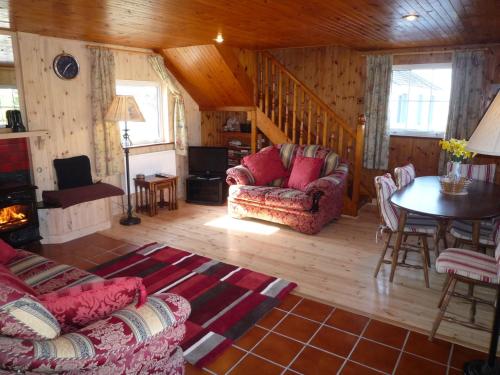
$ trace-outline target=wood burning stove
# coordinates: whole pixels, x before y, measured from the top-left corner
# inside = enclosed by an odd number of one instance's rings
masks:
[[[14,246],[22,246],[41,239],[38,227],[39,227],[35,191],[38,187],[28,184],[11,183],[9,184],[4,184],[0,186],[0,238]]]

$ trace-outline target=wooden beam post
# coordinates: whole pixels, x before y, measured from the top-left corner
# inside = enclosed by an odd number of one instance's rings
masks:
[[[354,212],[354,216],[357,216],[360,194],[361,175],[363,164],[364,142],[364,136],[366,119],[364,113],[358,116],[358,121],[356,131],[356,140],[354,160],[353,182],[352,195],[352,207]]]
[[[254,153],[257,151],[257,117],[256,110],[249,112],[248,113],[249,118],[250,116],[251,122],[251,152]]]

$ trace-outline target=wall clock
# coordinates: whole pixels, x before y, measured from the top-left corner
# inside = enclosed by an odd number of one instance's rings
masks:
[[[61,53],[54,58],[53,64],[53,68],[55,73],[59,78],[67,80],[74,79],[78,75],[79,71],[79,65],[75,57],[69,54],[65,53]]]

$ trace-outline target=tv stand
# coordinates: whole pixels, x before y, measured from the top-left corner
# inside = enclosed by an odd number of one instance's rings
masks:
[[[224,205],[227,197],[227,185],[224,176],[208,176],[204,175],[202,176],[189,176],[186,180],[186,203],[193,203],[211,205]]]

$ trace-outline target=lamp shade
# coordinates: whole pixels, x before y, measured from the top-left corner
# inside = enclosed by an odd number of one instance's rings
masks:
[[[469,151],[485,155],[500,156],[500,93],[498,93],[485,114],[468,142],[466,149]]]
[[[107,112],[105,117],[105,121],[114,121],[112,122],[122,121],[145,122],[145,120],[133,96],[129,95],[116,95],[113,100]]]

